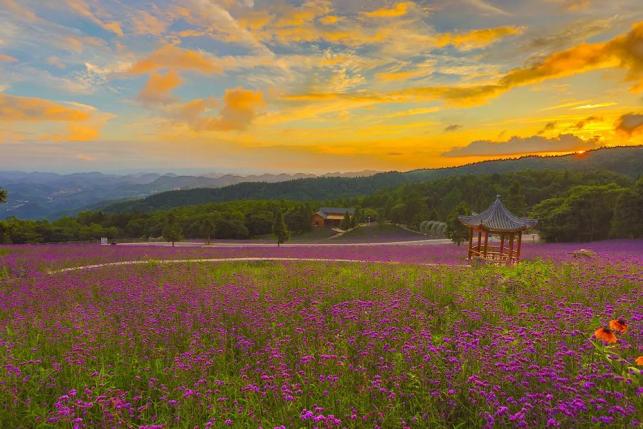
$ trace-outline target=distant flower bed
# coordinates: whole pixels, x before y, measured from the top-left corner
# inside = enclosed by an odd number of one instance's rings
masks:
[[[215,248],[141,246],[102,246],[91,244],[49,244],[47,245],[26,245],[0,246],[0,278],[12,276],[23,277],[38,275],[49,270],[85,265],[122,261],[156,259],[225,258],[252,257],[271,257],[322,259],[341,259],[388,262],[458,265],[466,264],[466,246],[457,246],[452,244],[352,246],[348,245],[336,246],[316,246],[282,247],[278,248],[274,245],[256,246],[221,247]],[[522,258],[527,260],[540,259],[548,259],[560,262],[574,260],[574,252],[579,249],[588,249],[596,254],[596,260],[605,263],[643,264],[643,240],[613,240],[609,241],[589,243],[535,244],[527,242],[523,244]]]

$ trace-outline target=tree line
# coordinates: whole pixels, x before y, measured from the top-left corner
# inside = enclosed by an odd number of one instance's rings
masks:
[[[112,239],[146,239],[164,237],[172,241],[183,239],[243,239],[267,236],[274,233],[280,243],[286,241],[290,235],[304,234],[312,229],[311,218],[314,210],[323,205],[356,208],[354,216],[348,217],[340,224],[344,230],[363,222],[391,222],[419,230],[422,222],[439,221],[448,223],[447,234],[457,242],[465,232],[457,222],[457,215],[483,211],[500,194],[506,207],[519,216],[531,216],[539,220],[538,230],[546,241],[585,241],[615,237],[638,238],[643,236],[643,186],[640,178],[636,181],[610,172],[598,171],[539,170],[513,173],[448,177],[422,183],[406,184],[364,196],[315,202],[260,200],[246,200],[186,206],[172,209],[141,212],[108,213],[100,211],[86,211],[72,217],[65,217],[51,222],[43,220],[31,221],[10,218],[0,222],[0,243],[26,243],[95,240],[103,236]],[[0,192],[0,199],[7,196]]]

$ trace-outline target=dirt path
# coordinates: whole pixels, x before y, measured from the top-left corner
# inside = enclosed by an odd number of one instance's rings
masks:
[[[426,239],[422,240],[415,240],[387,242],[375,242],[371,243],[367,242],[345,243],[341,242],[327,243],[284,243],[280,247],[308,247],[313,246],[317,247],[362,246],[379,246],[402,245],[414,246],[421,245],[436,245],[453,243],[448,239]],[[197,242],[176,242],[174,247],[191,247],[214,248],[222,248],[235,247],[239,248],[258,247],[277,247],[276,244],[268,242],[263,243],[219,242],[208,244]],[[128,243],[118,243],[117,246],[135,246],[170,247],[172,243],[166,242],[130,242]]]

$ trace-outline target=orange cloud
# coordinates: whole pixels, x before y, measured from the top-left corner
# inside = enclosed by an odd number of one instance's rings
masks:
[[[643,22],[635,25],[630,32],[603,43],[583,44],[561,52],[555,53],[532,65],[511,70],[495,83],[482,85],[414,87],[379,95],[369,95],[373,97],[380,97],[384,101],[400,101],[409,100],[414,101],[442,99],[455,105],[473,105],[483,103],[489,99],[500,95],[514,88],[540,82],[545,80],[569,76],[589,71],[607,68],[622,68],[627,70],[626,80],[633,81],[632,91],[643,90],[643,56],[639,53],[643,42]],[[355,96],[350,94],[308,94],[311,98],[321,99],[342,98],[349,99]],[[359,97],[370,96],[366,94],[358,94]]]
[[[16,132],[11,138],[15,141],[26,140],[26,136],[30,134],[35,140],[56,142],[65,141],[90,141],[98,138],[100,129],[104,123],[112,117],[108,114],[97,112],[92,107],[76,103],[60,103],[40,98],[15,96],[0,93],[0,123],[4,122],[8,124],[9,132]]]
[[[1,54],[0,55],[0,62],[17,62],[17,60],[16,58],[9,55]]]
[[[460,49],[466,50],[479,48],[487,46],[505,37],[519,35],[524,31],[525,28],[513,26],[503,26],[494,28],[478,29],[461,33],[444,33],[439,35],[436,40],[437,47],[453,46]]]
[[[325,25],[331,25],[336,24],[339,20],[339,18],[337,16],[333,15],[328,15],[319,19],[320,22]]]
[[[396,4],[390,8],[382,8],[367,12],[363,12],[363,15],[368,17],[375,18],[382,18],[399,17],[403,16],[407,14],[409,10],[414,4],[413,2],[401,2]]]
[[[40,98],[36,98],[16,96],[0,93],[0,121],[64,121],[68,122],[85,121],[90,119],[90,112],[84,109],[77,108]]]
[[[130,68],[129,72],[133,74],[141,74],[148,73],[155,70],[164,68],[171,69],[181,69],[197,71],[203,73],[220,73],[222,69],[221,65],[214,59],[203,52],[185,49],[172,45],[164,45],[145,58],[136,63]]]
[[[136,13],[132,18],[132,24],[134,31],[138,34],[142,34],[161,35],[166,29],[168,24],[157,17],[145,11],[141,10]]]
[[[228,89],[224,94],[223,107],[217,116],[209,116],[207,112],[216,106],[216,101],[210,98],[192,100],[182,105],[172,113],[173,118],[180,122],[185,122],[196,131],[223,131],[242,130],[247,128],[252,122],[257,115],[259,110],[265,106],[265,101],[262,92],[250,90],[242,88]]]
[[[238,130],[245,129],[252,121],[255,117],[259,109],[263,107],[265,103],[262,92],[258,91],[247,90],[242,88],[235,88],[237,89],[226,90],[224,97],[224,106],[218,119],[208,121],[208,128],[223,130]]]
[[[395,81],[412,79],[428,75],[432,71],[429,69],[418,69],[414,70],[397,71],[389,72],[380,72],[375,75],[376,79],[384,81]]]
[[[15,0],[0,0],[0,4],[7,10],[15,15],[20,17],[28,21],[37,21],[39,18],[32,10],[25,6],[20,4]]]
[[[73,142],[83,142],[95,140],[99,137],[99,130],[95,127],[90,125],[76,124],[69,124],[69,131],[67,135],[62,137],[61,140]]]
[[[176,71],[171,70],[164,74],[160,74],[155,72],[151,72],[150,76],[145,86],[138,95],[139,100],[148,103],[161,103],[170,101],[170,94],[172,90],[179,86],[183,81]]]
[[[99,18],[90,8],[87,3],[83,0],[66,0],[68,7],[77,14],[86,18],[102,28],[115,34],[122,37],[124,34],[119,23],[114,21],[110,22],[107,22]]]

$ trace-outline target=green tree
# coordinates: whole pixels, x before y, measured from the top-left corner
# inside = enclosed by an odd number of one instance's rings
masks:
[[[216,227],[215,220],[210,217],[203,217],[197,221],[197,228],[199,233],[201,237],[206,239],[206,244],[210,244],[212,239],[215,235]]]
[[[162,232],[162,235],[165,241],[172,243],[172,247],[174,247],[176,241],[180,241],[182,238],[182,230],[177,220],[175,215],[171,213],[167,217],[165,225]]]
[[[609,238],[614,208],[618,199],[625,189],[613,183],[604,185],[592,185],[574,186],[565,196],[545,200],[536,205],[532,211],[532,216],[539,220],[538,229],[542,237],[547,241],[591,241]]]
[[[352,222],[351,217],[349,213],[346,213],[340,224],[340,228],[344,230],[347,230],[351,228],[352,226]]]
[[[640,178],[634,186],[621,194],[616,201],[611,227],[610,236],[614,238],[639,238],[643,237],[643,178]]]
[[[277,240],[278,247],[289,239],[289,232],[286,224],[284,218],[282,210],[277,210],[274,217],[273,232]]]
[[[508,198],[504,198],[504,202],[507,208],[516,215],[521,216],[525,214],[527,207],[527,203],[524,195],[522,191],[522,187],[520,182],[514,179],[511,184],[509,190],[507,197]]]
[[[5,189],[0,188],[0,203],[2,203],[6,202],[7,198],[7,193]]]
[[[273,217],[273,213],[268,210],[258,210],[247,213],[245,217],[245,224],[249,232],[250,236],[256,236],[261,235],[270,234],[272,230]]]
[[[447,226],[447,236],[454,242],[459,246],[463,241],[467,239],[469,231],[467,227],[462,224],[458,219],[458,216],[463,215],[467,215],[471,213],[471,211],[467,204],[461,201],[449,215],[446,222]]]

